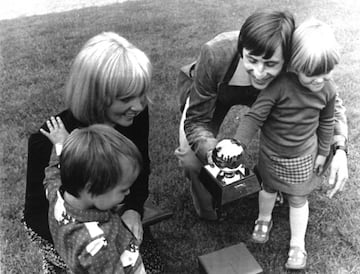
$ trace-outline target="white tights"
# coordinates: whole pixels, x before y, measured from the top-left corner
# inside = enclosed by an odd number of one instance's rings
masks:
[[[294,207],[290,205],[289,216],[291,236],[290,242],[290,246],[297,246],[305,251],[305,236],[307,228],[309,213],[309,205],[307,199],[305,203],[302,207]],[[271,193],[261,190],[259,193],[259,211],[258,220],[269,221],[272,219],[272,212],[276,201],[277,193]]]

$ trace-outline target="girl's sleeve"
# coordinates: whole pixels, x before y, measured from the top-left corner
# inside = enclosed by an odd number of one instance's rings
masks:
[[[60,171],[59,161],[59,157],[55,151],[55,149],[52,149],[52,151],[48,167],[45,168],[45,177],[43,183],[43,184],[47,199],[49,200],[49,193],[52,193],[54,190],[59,188],[61,184]]]
[[[336,99],[336,97],[332,97],[334,98],[330,99],[326,106],[320,111],[319,124],[317,131],[319,147],[318,150],[318,154],[325,156],[329,155],[330,147],[334,130],[334,111]]]
[[[186,113],[186,118],[184,124],[184,128],[187,140],[188,140],[189,144],[200,160],[205,161],[207,151],[215,147],[217,141],[210,127],[214,111],[217,98],[217,85],[220,78],[214,73],[217,63],[213,52],[209,46],[205,44],[202,48],[195,69],[194,82],[190,90],[189,96],[190,100],[189,107]]]
[[[249,111],[247,112],[241,120],[234,137],[236,139],[246,146],[248,146],[257,131],[261,128],[268,117],[270,113],[272,108],[276,103],[277,94],[279,93],[280,89],[277,85],[273,85],[265,89],[260,92],[259,95]]]

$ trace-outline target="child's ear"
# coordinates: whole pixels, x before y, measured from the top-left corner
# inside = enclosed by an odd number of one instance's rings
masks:
[[[88,188],[89,184],[87,183],[84,189],[80,191],[78,197],[83,200],[86,201],[93,201],[93,199],[97,196],[95,195],[94,194],[89,192]]]

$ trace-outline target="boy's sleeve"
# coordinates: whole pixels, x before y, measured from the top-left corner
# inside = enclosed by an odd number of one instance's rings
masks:
[[[89,253],[90,245],[93,243],[94,247],[92,248],[95,249],[97,244],[93,242],[88,244],[88,245],[79,256],[79,261],[83,269],[86,270],[86,273],[93,274],[99,274],[97,273],[106,274],[111,274],[115,273],[117,274],[121,274],[125,273],[120,257],[120,254],[117,258],[112,254],[107,251],[111,250],[106,247],[102,247],[100,251],[93,255],[94,254]]]
[[[81,232],[78,231],[73,237],[76,242],[76,246],[73,254],[78,254],[77,257],[82,270],[87,273],[101,274],[114,273],[125,273],[124,267],[129,265],[129,267],[137,266],[140,261],[141,263],[141,257],[139,251],[133,252],[127,248],[132,237],[130,233],[125,232],[125,229],[121,226],[117,227],[114,223],[107,223],[107,228],[106,229],[97,222],[89,222],[84,224],[85,229]],[[123,256],[128,254],[126,252],[137,255],[138,256],[125,256],[125,261]]]
[[[129,268],[142,270],[144,266],[139,251],[134,252],[126,250],[120,255],[117,253],[115,257],[113,252],[109,252],[111,251],[107,247],[103,247],[97,254],[91,254],[92,251],[90,249],[96,250],[97,246],[96,240],[87,245],[83,252],[79,257],[79,260],[82,267],[87,273],[92,274],[111,274],[115,273],[117,274],[121,274],[125,273],[124,265],[128,264]],[[101,242],[100,237],[97,242]],[[141,271],[140,271],[140,273],[146,273]]]
[[[49,200],[49,195],[52,191],[54,189],[58,189],[61,184],[60,172],[59,163],[59,157],[55,151],[55,149],[52,149],[52,152],[50,157],[49,166],[45,168],[45,177],[43,183],[46,196]]]

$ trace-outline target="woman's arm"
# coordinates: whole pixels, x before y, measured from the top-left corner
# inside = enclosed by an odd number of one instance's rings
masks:
[[[149,194],[149,184],[150,164],[148,143],[149,133],[149,111],[147,107],[141,114],[134,119],[134,123],[130,127],[126,127],[116,126],[115,128],[121,133],[131,140],[135,144],[139,150],[142,156],[143,160],[143,165],[142,170],[134,183],[130,189],[130,194],[126,196],[125,201],[125,210],[134,210],[142,216],[144,208],[144,204]]]
[[[131,140],[137,147],[141,153],[143,162],[142,169],[138,177],[130,189],[130,193],[125,198],[124,202],[125,206],[122,218],[137,239],[141,242],[143,237],[143,229],[141,220],[144,212],[144,204],[149,194],[149,184],[150,164],[148,143],[149,133],[149,110],[147,108],[135,118],[133,124],[129,127],[116,126],[115,128],[121,133]]]
[[[26,192],[25,199],[24,220],[27,226],[30,228],[41,237],[51,242],[52,240],[48,225],[48,202],[46,198],[43,183],[45,175],[45,168],[48,166],[52,148],[51,142],[43,135],[39,131],[30,136],[28,143],[27,175],[26,180]]]
[[[48,202],[46,197],[43,183],[45,176],[45,168],[48,167],[53,146],[50,140],[39,131],[30,135],[28,142],[28,155],[27,164],[26,187],[25,203],[24,216],[24,220],[28,227],[30,228],[41,237],[52,243],[52,239],[50,233],[48,225]],[[69,132],[80,125],[74,118],[69,111],[66,110],[56,116],[60,116],[66,128]],[[40,127],[47,132],[50,131],[45,123]]]

